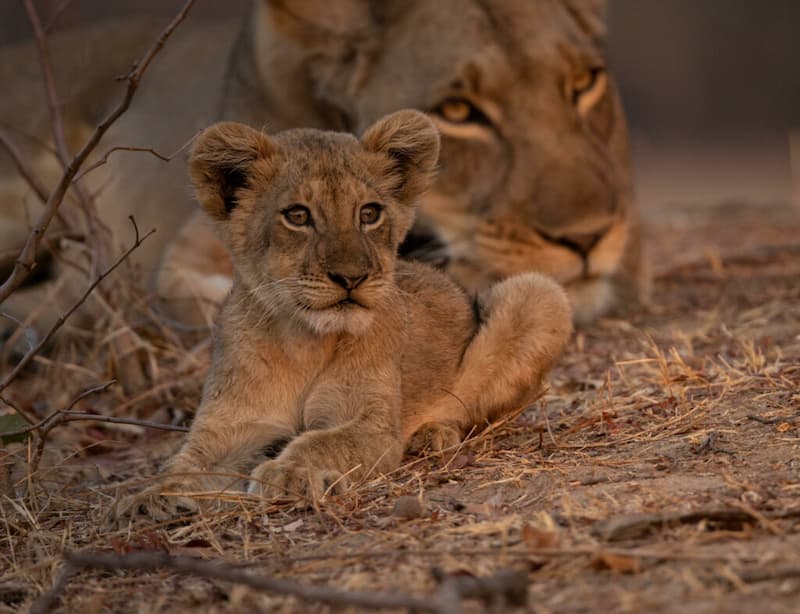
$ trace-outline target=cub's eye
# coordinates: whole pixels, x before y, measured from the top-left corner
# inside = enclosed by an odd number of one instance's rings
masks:
[[[281,212],[287,222],[291,225],[299,227],[307,226],[312,223],[312,219],[310,211],[306,206],[298,204],[294,204],[285,209]]]
[[[383,207],[377,203],[369,203],[361,207],[359,217],[360,215],[360,223],[367,225],[371,225],[377,223],[381,217]]]
[[[573,104],[577,105],[582,112],[592,107],[603,94],[605,90],[606,76],[604,68],[595,66],[584,70],[574,75],[571,85],[571,95]]]
[[[455,124],[477,123],[479,124],[490,125],[490,120],[481,110],[465,98],[452,97],[446,99],[433,109],[433,113],[437,114],[445,120]]]

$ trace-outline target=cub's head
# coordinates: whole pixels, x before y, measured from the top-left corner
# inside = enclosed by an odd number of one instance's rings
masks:
[[[375,122],[359,139],[347,134],[309,130],[290,130],[270,136],[238,123],[218,123],[199,135],[190,158],[191,175],[201,206],[217,224],[230,253],[239,290],[248,293],[269,315],[301,322],[320,334],[347,332],[358,335],[366,330],[374,317],[374,309],[387,299],[394,286],[393,276],[398,247],[414,222],[414,204],[433,178],[439,151],[439,133],[429,118],[417,111],[399,111]]]

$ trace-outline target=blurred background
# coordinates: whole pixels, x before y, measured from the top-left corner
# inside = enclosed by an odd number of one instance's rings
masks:
[[[800,71],[797,64],[800,59],[800,2],[794,0],[635,0],[609,0],[608,60],[619,82],[630,121],[638,198],[643,208],[655,214],[670,206],[742,204],[785,208],[790,201],[800,208]],[[132,14],[171,17],[183,3],[179,0],[72,0],[58,18],[58,25],[66,27]],[[21,1],[4,0],[0,4],[0,45],[31,36]],[[199,0],[193,18],[215,19],[242,16],[250,0]],[[38,0],[37,5],[45,16],[64,6],[64,0]]]

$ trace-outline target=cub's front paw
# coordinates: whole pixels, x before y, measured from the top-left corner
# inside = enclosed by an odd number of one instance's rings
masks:
[[[251,472],[248,492],[268,498],[286,495],[316,500],[327,494],[337,494],[347,489],[346,480],[339,471],[327,469],[310,467],[304,464],[283,460],[269,460],[262,463]]]
[[[462,434],[460,430],[454,426],[446,424],[430,422],[422,425],[412,436],[407,445],[407,451],[413,454],[419,454],[426,451],[430,451],[436,453],[440,453],[447,449],[454,448],[460,444],[462,440]]]

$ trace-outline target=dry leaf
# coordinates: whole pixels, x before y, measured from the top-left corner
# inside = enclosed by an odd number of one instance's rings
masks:
[[[543,530],[526,523],[522,528],[522,538],[526,546],[531,549],[539,549],[554,548],[558,547],[560,540],[559,534],[555,531]]]
[[[458,470],[466,467],[470,465],[474,462],[475,458],[472,454],[459,454],[453,459],[449,465],[449,469],[454,470]]]
[[[638,559],[631,557],[601,552],[592,559],[591,565],[594,569],[601,570],[610,570],[620,573],[632,574],[640,572],[640,564]]]
[[[788,432],[791,428],[791,424],[787,422],[782,422],[784,423],[779,424],[777,428],[778,432],[783,433]]]
[[[407,495],[397,497],[392,513],[393,516],[406,519],[420,518],[424,512],[423,506],[418,497]]]

